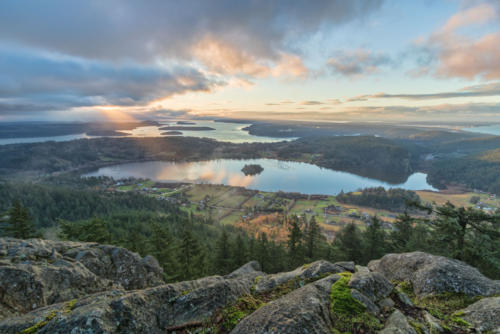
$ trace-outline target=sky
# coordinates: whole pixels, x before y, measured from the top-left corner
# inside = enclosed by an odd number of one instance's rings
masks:
[[[47,0],[5,0],[0,2],[0,121],[83,121],[95,119],[122,121],[176,117],[221,117],[267,119],[341,121],[435,121],[500,122],[500,0],[238,0],[183,1],[165,0]]]

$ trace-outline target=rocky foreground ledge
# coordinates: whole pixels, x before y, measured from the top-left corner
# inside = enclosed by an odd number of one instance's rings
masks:
[[[432,333],[500,333],[500,282],[487,279],[475,269],[459,261],[419,252],[387,255],[362,267],[350,262],[331,263],[326,261],[317,261],[287,272],[272,275],[261,272],[258,262],[250,262],[227,276],[214,276],[166,285],[161,280],[162,272],[156,260],[149,256],[143,258],[122,248],[92,243],[60,242],[35,239],[19,240],[7,238],[0,241],[0,333],[279,333],[407,333],[411,334]]]

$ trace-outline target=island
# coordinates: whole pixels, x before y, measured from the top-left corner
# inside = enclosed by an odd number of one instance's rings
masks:
[[[161,133],[162,136],[171,136],[178,135],[182,135],[184,134],[180,131],[169,131]]]
[[[261,165],[257,164],[246,164],[241,170],[245,175],[246,176],[251,176],[261,174],[264,169]]]
[[[167,131],[210,131],[215,130],[214,128],[203,126],[199,127],[183,126],[168,126],[160,128],[160,130]]]
[[[196,123],[188,121],[177,121],[176,124],[181,125],[195,125]]]

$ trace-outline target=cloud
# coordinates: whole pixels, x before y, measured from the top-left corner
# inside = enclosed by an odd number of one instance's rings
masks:
[[[288,38],[313,33],[325,25],[339,25],[371,14],[381,6],[383,0],[316,0],[313,5],[307,0],[238,1],[230,0],[196,1],[192,0],[180,1],[90,0],[76,3],[63,0],[55,0],[45,3],[35,0],[0,2],[0,40],[7,40],[81,57],[118,60],[131,59],[149,62],[167,58],[185,58],[191,55],[192,47],[205,38],[215,36],[223,44],[239,50],[244,54],[261,59],[278,59],[281,53],[287,51]]]
[[[246,112],[242,111],[231,116],[254,119],[267,119],[308,120],[338,122],[352,121],[359,122],[369,122],[378,121],[403,123],[417,121],[441,121],[449,124],[450,119],[454,121],[460,121],[475,122],[479,119],[484,122],[500,122],[500,103],[465,103],[463,104],[440,104],[425,106],[407,106],[403,105],[381,106],[351,106],[337,107],[330,111],[304,111],[308,108],[295,108],[299,111],[291,112],[256,112],[258,111]]]
[[[68,109],[75,107],[98,105],[113,105],[128,106],[144,104],[160,97],[164,98],[172,95],[195,91],[209,91],[225,83],[217,79],[212,78],[191,67],[177,66],[169,70],[149,65],[142,65],[137,63],[116,65],[109,62],[95,61],[55,54],[39,53],[32,50],[0,48],[0,98],[4,101],[2,110],[18,111],[24,109],[40,110],[61,109]]]
[[[299,103],[302,105],[312,106],[315,105],[323,105],[324,103],[320,101],[310,100],[308,101],[303,101]]]
[[[472,26],[479,26],[500,20],[500,3],[492,1],[490,2],[483,2],[471,7],[466,7],[448,19],[444,25],[426,39],[417,41],[417,48],[423,61],[418,68],[409,73],[413,75],[430,74],[442,78],[460,78],[473,79],[477,78],[489,80],[500,79],[500,37],[500,31],[484,33],[478,37],[472,37],[463,33],[463,30]]]
[[[337,55],[329,59],[328,64],[334,73],[350,77],[356,77],[368,74],[379,72],[381,67],[388,66],[394,64],[390,57],[381,53],[376,53],[363,49],[357,49],[359,50],[341,51],[337,52]]]
[[[244,75],[252,77],[265,77],[269,76],[280,77],[304,77],[308,72],[302,61],[298,56],[284,53],[282,53],[274,60],[262,60],[255,55],[247,52],[243,49],[238,48],[213,36],[209,37],[207,36],[193,46],[193,56],[197,59],[210,70],[219,74],[240,75]]]
[[[108,104],[127,106],[141,105],[153,100],[188,92],[209,92],[221,85],[250,87],[254,78],[272,77],[287,79],[308,77],[308,71],[302,59],[302,40],[323,29],[329,29],[368,16],[380,8],[383,0],[316,0],[313,5],[307,0],[270,0],[244,1],[224,0],[202,1],[189,0],[181,1],[91,0],[74,2],[55,0],[43,3],[37,0],[0,1],[0,98],[4,107],[9,110],[42,109],[48,108],[63,109]]]
[[[421,100],[444,99],[452,98],[475,97],[500,96],[500,81],[491,83],[466,87],[457,91],[433,93],[413,94],[395,94],[379,93],[368,95],[355,96],[347,99],[348,102],[361,101],[366,101],[370,99],[394,99],[392,98],[411,100]]]

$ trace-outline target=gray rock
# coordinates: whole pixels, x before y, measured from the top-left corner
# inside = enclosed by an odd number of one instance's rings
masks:
[[[378,272],[390,280],[409,281],[412,283],[415,294],[420,296],[445,292],[458,292],[473,296],[477,295],[488,296],[500,293],[500,283],[487,278],[481,274],[478,270],[460,261],[421,252],[412,252],[414,253],[392,254],[385,255],[382,259],[375,261],[371,261],[368,265],[369,269],[374,272]]]
[[[256,261],[251,261],[229,274],[224,277],[228,278],[232,278],[245,275],[254,273],[258,273],[260,275],[264,275],[266,274],[261,271],[262,269],[260,263]]]
[[[9,238],[0,238],[0,253],[5,254],[0,265],[0,319],[6,317],[27,312],[37,308],[98,292],[113,289],[135,289],[162,284],[162,270],[157,261],[152,257],[147,257],[143,259],[138,255],[119,247],[100,245],[93,243],[65,242],[36,239],[24,240]]]
[[[340,265],[331,263],[327,261],[321,260],[302,266],[292,271],[269,275],[263,277],[254,285],[254,291],[258,293],[270,291],[271,290],[278,286],[294,279],[304,280],[307,279],[317,278],[322,275],[345,272],[346,268],[345,267],[348,263],[344,262]],[[352,265],[354,271],[354,264],[353,266]]]
[[[382,334],[417,334],[414,328],[409,324],[407,319],[399,310],[395,310],[388,319],[385,326],[383,330],[378,333]]]
[[[391,309],[394,307],[395,303],[391,298],[385,298],[380,301],[379,300],[378,306],[382,309],[386,311]]]
[[[407,294],[402,291],[398,289],[396,289],[396,292],[399,299],[402,303],[410,307],[413,307],[414,305],[413,303]]]
[[[378,315],[380,312],[380,308],[369,298],[365,295],[359,291],[355,289],[351,289],[351,293],[352,297],[358,301],[365,306],[368,311],[374,315]]]
[[[335,265],[339,266],[345,269],[344,271],[355,272],[355,263],[352,261],[342,261],[340,262],[336,262]]]
[[[472,328],[473,328],[480,332],[490,331],[494,333],[500,333],[500,297],[492,297],[488,298],[484,298],[469,306],[457,314],[464,314],[459,316],[470,323]]]
[[[329,297],[331,285],[341,277],[337,275],[331,275],[327,277],[298,289],[264,306],[245,318],[233,329],[232,334],[249,334],[256,333],[277,334],[281,333],[285,334],[306,333],[311,334],[318,333],[329,333],[332,326],[329,313]]]
[[[350,287],[359,291],[367,297],[373,302],[386,297],[391,293],[394,287],[385,277],[378,273],[367,272],[358,272],[353,274],[349,282]]]
[[[444,331],[441,325],[439,320],[434,317],[429,313],[426,311],[424,311],[424,319],[426,323],[427,323],[431,333],[441,333]]]
[[[355,272],[358,273],[358,272],[363,273],[368,273],[371,271],[365,266],[355,265]]]
[[[128,292],[123,290],[116,290],[87,296],[78,300],[72,311],[64,312],[65,303],[52,305],[34,311],[18,317],[13,317],[0,322],[0,333],[17,333],[31,326],[44,319],[54,311],[57,315],[36,333],[165,333],[169,327],[202,321],[212,316],[215,311],[249,293],[258,272],[229,279],[219,276],[206,277],[201,279],[170,284]]]

